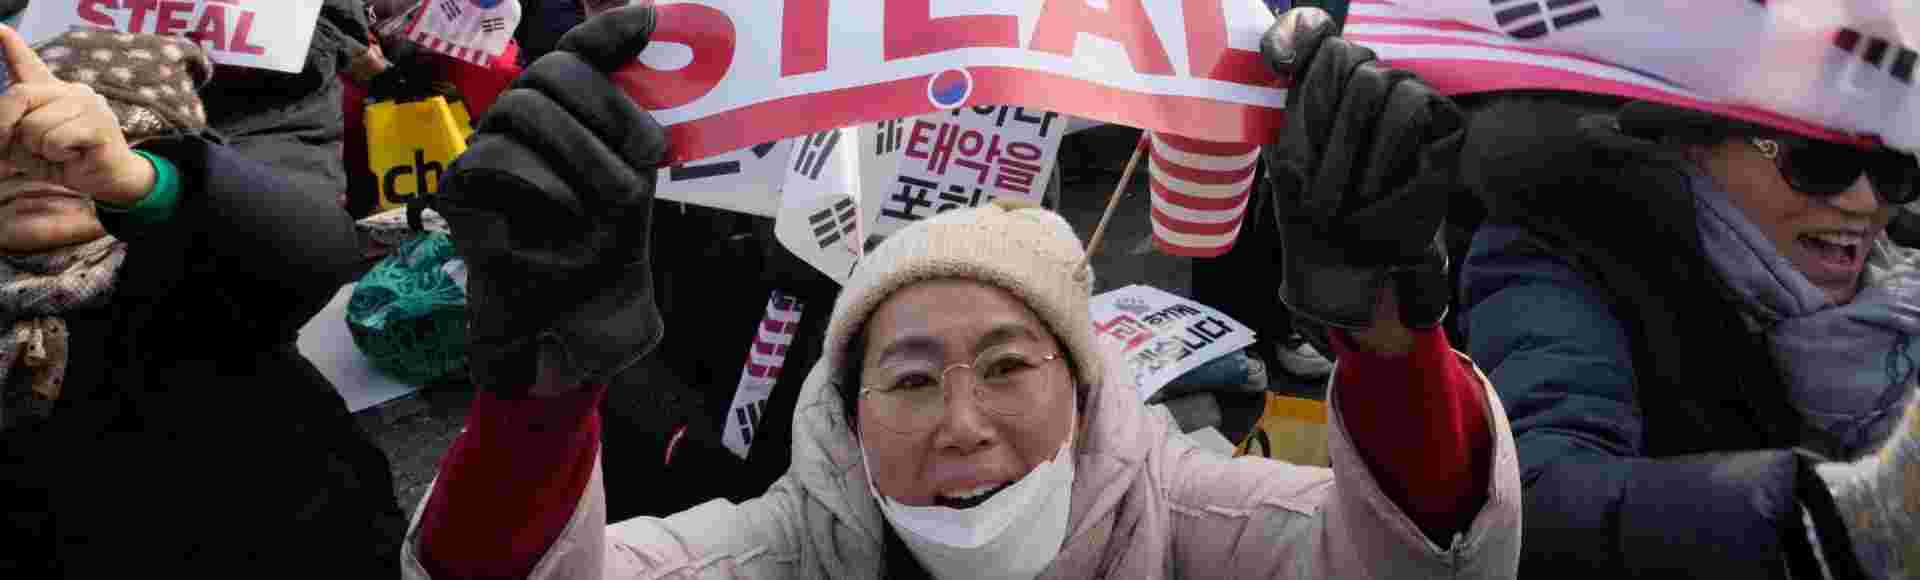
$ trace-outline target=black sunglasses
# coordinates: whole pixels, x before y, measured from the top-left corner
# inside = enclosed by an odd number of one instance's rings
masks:
[[[1755,138],[1749,140],[1764,156],[1775,164],[1783,178],[1797,191],[1813,196],[1824,197],[1839,194],[1852,186],[1864,172],[1880,198],[1891,205],[1907,204],[1920,197],[1920,163],[1914,156],[1889,148],[1879,148],[1871,151],[1837,143],[1789,137]]]

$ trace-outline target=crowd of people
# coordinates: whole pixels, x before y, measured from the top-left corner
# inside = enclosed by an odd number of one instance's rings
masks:
[[[1094,337],[1089,249],[1063,217],[1043,205],[1005,201],[938,214],[876,241],[844,284],[824,276],[775,241],[772,219],[661,201],[653,193],[669,146],[665,130],[610,79],[661,26],[649,1],[521,0],[523,19],[508,51],[482,65],[437,54],[396,33],[418,0],[325,0],[305,69],[295,74],[217,65],[190,39],[76,30],[37,45],[0,26],[8,82],[0,99],[0,406],[0,578],[156,575],[390,578],[1504,578],[1596,573],[1629,577],[1920,578],[1919,254],[1904,206],[1920,199],[1920,164],[1910,152],[1831,141],[1672,106],[1605,95],[1517,91],[1449,97],[1339,35],[1345,1],[1287,5],[1260,48],[1266,63],[1289,80],[1288,121],[1267,146],[1240,243],[1225,257],[1194,261],[1194,295],[1270,336],[1251,352],[1269,367],[1326,384],[1329,468],[1213,453],[1187,437],[1164,409],[1142,405],[1130,371]],[[477,130],[424,204],[444,219],[467,270],[468,379],[478,396],[428,495],[410,515],[396,500],[389,460],[357,425],[335,388],[293,344],[300,327],[368,266],[354,225],[380,205],[360,112],[369,100],[458,94]],[[770,294],[804,306],[749,454],[727,448],[721,433],[748,341]]]

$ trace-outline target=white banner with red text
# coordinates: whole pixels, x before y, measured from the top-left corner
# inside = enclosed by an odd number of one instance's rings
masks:
[[[323,0],[33,0],[22,13],[18,30],[34,45],[77,27],[125,32],[180,36],[198,41],[215,63],[298,73],[304,68]]]
[[[671,127],[674,160],[695,160],[782,138],[978,105],[1018,105],[1213,142],[1268,142],[1280,122],[1285,92],[1256,49],[1274,17],[1260,0],[982,0],[889,0],[878,5],[868,0],[687,0],[660,2],[653,45],[617,76],[633,97]],[[1608,93],[1699,108],[1825,138],[1858,140],[1870,135],[1904,148],[1920,148],[1920,124],[1911,77],[1918,16],[1893,0],[1674,3],[1609,0],[1354,0],[1345,34],[1377,51],[1388,64],[1414,71],[1447,94],[1516,89],[1548,89]]]

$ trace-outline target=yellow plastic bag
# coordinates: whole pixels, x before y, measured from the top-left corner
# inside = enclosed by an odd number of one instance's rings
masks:
[[[1296,464],[1329,467],[1331,463],[1327,446],[1329,430],[1328,419],[1329,412],[1326,403],[1317,400],[1279,395],[1268,391],[1264,411],[1252,432],[1237,446],[1236,455],[1265,457]]]
[[[378,179],[379,202],[377,211],[385,211],[406,206],[409,201],[421,194],[434,192],[448,165],[466,150],[466,138],[470,130],[456,118],[453,108],[444,97],[436,96],[422,100],[406,102],[383,101],[368,105],[365,116],[370,169]]]
[[[463,131],[463,138],[471,138],[475,130],[470,112],[463,99],[456,99],[449,100],[449,107],[458,126]]]

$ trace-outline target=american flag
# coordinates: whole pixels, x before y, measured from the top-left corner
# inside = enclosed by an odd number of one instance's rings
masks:
[[[1189,257],[1216,257],[1230,250],[1239,232],[1257,174],[1259,145],[1250,144],[1205,142],[1169,134],[1153,133],[1150,138],[1149,163],[1152,231],[1156,247],[1165,254]]]

